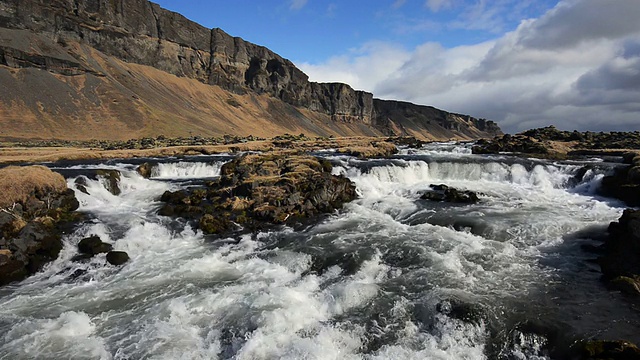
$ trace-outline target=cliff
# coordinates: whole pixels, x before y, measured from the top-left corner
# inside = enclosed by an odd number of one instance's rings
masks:
[[[371,93],[354,90],[346,84],[310,82],[307,76],[292,63],[264,47],[230,36],[220,29],[208,29],[146,0],[0,0],[0,79],[6,86],[0,92],[3,105],[0,111],[1,138],[55,137],[66,138],[100,137],[106,131],[115,136],[170,135],[186,135],[186,131],[211,135],[252,133],[248,127],[254,124],[265,134],[299,130],[318,135],[414,135],[424,138],[471,138],[492,136],[501,132],[495,123],[402,102],[376,100]],[[10,125],[17,120],[24,125]]]

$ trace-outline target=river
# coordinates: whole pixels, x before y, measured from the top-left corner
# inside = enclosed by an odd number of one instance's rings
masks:
[[[599,181],[614,165],[600,159],[566,162],[473,155],[465,144],[432,144],[419,150],[406,149],[392,159],[359,160],[327,151],[316,154],[334,162],[333,173],[347,176],[356,184],[359,198],[336,213],[321,218],[317,223],[228,238],[206,237],[181,220],[158,216],[159,196],[165,191],[202,185],[203,180],[215,178],[229,155],[158,160],[150,179],[141,178],[134,169],[142,160],[89,163],[46,164],[67,177],[89,219],[63,240],[65,245],[58,259],[27,280],[0,288],[0,359],[493,359],[548,359],[550,348],[560,352],[577,339],[626,339],[640,343],[640,309],[622,295],[605,288],[591,246],[599,244],[608,224],[622,215],[623,203],[594,195]],[[83,263],[73,261],[80,239],[95,234],[132,257],[122,268],[108,265],[103,254]],[[432,183],[478,192],[481,202],[471,205],[433,203],[419,198]],[[120,170],[120,196],[108,192],[105,179],[87,179],[87,194],[78,190],[74,180],[98,169]]]

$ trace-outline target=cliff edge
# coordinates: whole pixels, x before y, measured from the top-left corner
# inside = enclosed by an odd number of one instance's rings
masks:
[[[412,135],[428,139],[493,137],[501,131],[494,122],[409,103],[374,99],[372,94],[352,89],[349,85],[338,83],[314,83],[290,61],[265,48],[228,35],[220,29],[209,29],[146,0],[0,0],[0,81],[5,85],[0,91],[0,139],[45,138],[74,139],[101,138],[126,138],[164,134],[169,136],[238,134],[272,135],[297,131],[320,135]]]

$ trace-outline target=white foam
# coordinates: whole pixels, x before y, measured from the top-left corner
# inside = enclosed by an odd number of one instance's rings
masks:
[[[211,163],[197,162],[176,162],[174,163],[158,163],[152,168],[151,177],[155,179],[188,179],[209,178],[219,176],[221,168],[225,162],[215,162]]]
[[[22,359],[49,358],[62,359],[111,359],[104,340],[96,335],[96,326],[91,318],[86,313],[66,312],[53,319],[24,320],[14,325],[3,337],[3,343],[0,349],[4,355],[3,358]]]

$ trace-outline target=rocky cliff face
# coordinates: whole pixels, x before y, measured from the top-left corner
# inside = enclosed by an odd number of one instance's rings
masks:
[[[292,63],[264,47],[230,36],[220,29],[208,29],[146,0],[0,0],[0,64],[13,68],[39,68],[67,76],[90,74],[97,76],[110,74],[82,47],[87,45],[103,54],[126,62],[149,66],[180,77],[194,79],[204,84],[215,85],[235,94],[242,95],[249,93],[265,94],[290,105],[330,116],[332,121],[368,126],[386,134],[409,134],[435,128],[439,135],[468,137],[491,136],[500,132],[495,124],[408,103],[374,100],[372,94],[354,90],[346,84],[309,82],[308,77]]]

